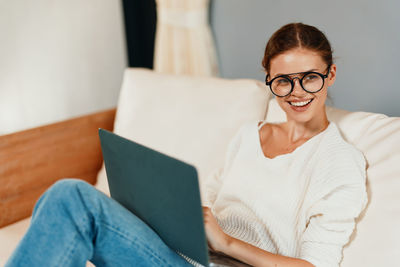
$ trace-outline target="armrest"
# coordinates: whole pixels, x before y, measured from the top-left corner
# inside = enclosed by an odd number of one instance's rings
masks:
[[[102,164],[102,157],[100,143],[98,136],[98,127],[112,131],[116,110],[116,108],[52,124],[6,135],[0,136],[0,228],[31,215],[35,202],[46,189],[59,179],[66,178],[79,178],[87,181],[93,185],[96,181],[97,174]]]

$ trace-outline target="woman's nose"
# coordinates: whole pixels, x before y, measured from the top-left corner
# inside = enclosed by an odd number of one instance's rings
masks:
[[[298,77],[294,77],[296,78],[293,78],[293,86],[294,86],[293,88],[292,95],[300,96],[306,94],[306,91],[304,91],[300,83],[300,79]]]

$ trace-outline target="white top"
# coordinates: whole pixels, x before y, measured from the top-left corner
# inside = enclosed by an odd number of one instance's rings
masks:
[[[290,153],[271,158],[265,157],[261,147],[258,130],[264,125],[265,121],[259,126],[256,120],[243,125],[230,142],[223,167],[213,172],[205,181],[205,198],[202,204],[210,207],[219,224],[225,233],[272,253],[303,259],[319,267],[328,266],[338,266],[342,258],[342,248],[347,243],[355,227],[355,219],[365,207],[367,203],[366,180],[366,162],[362,153],[343,139],[335,123],[331,122],[325,130],[314,136]]]

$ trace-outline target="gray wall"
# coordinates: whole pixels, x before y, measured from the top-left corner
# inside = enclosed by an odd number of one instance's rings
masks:
[[[116,106],[123,73],[126,66],[125,42],[121,4],[119,0],[89,0],[85,1],[77,0],[20,0],[0,1],[0,135],[35,127],[59,121]]]
[[[261,61],[266,43],[273,32],[283,25],[292,22],[301,22],[316,26],[326,34],[332,45],[337,66],[337,81],[329,90],[333,100],[333,105],[339,108],[354,111],[364,111],[382,113],[391,116],[400,116],[400,84],[399,80],[400,74],[400,17],[397,13],[400,9],[400,1],[353,0],[321,1],[305,0],[299,1],[291,0],[211,0],[211,6],[210,19],[215,38],[219,60],[221,76],[229,78],[251,78],[264,80]]]

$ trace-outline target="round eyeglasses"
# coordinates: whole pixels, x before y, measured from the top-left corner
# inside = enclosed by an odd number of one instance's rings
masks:
[[[301,88],[309,93],[315,93],[319,91],[323,88],[325,79],[328,77],[330,70],[330,64],[327,68],[328,70],[325,75],[318,72],[311,71],[307,72],[302,72],[283,75],[279,75],[268,82],[268,74],[265,79],[265,83],[269,86],[273,94],[279,97],[284,97],[292,93],[295,84],[294,80],[298,78]],[[294,75],[298,75],[301,74],[301,78],[297,77],[291,78],[290,76]]]

